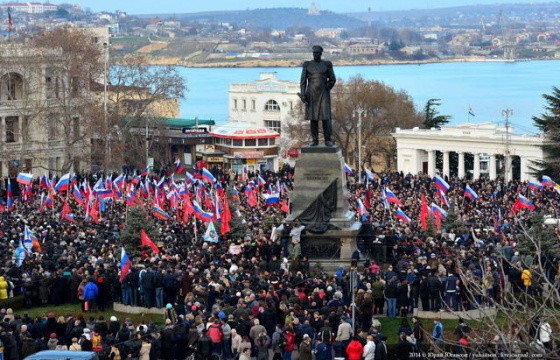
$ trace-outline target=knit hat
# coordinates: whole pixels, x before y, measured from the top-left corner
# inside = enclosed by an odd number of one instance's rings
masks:
[[[56,333],[51,333],[50,336],[51,339],[56,339],[57,337]]]

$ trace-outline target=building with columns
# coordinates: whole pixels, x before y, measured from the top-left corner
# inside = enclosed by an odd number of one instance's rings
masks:
[[[397,151],[397,163],[398,171],[415,174],[421,172],[434,176],[437,172],[445,176],[454,175],[464,177],[469,170],[475,179],[486,174],[489,178],[494,179],[501,173],[510,181],[517,172],[521,181],[533,179],[529,168],[531,161],[543,160],[544,154],[540,146],[545,141],[542,137],[514,133],[513,129],[490,123],[466,123],[455,126],[443,126],[439,129],[421,129],[417,127],[412,129],[404,129],[396,128],[392,135],[396,141]],[[472,156],[472,169],[466,169],[466,156]],[[441,168],[436,168],[436,160],[438,152],[442,154]],[[457,159],[455,167],[451,168],[452,157]],[[514,173],[512,166],[513,161],[517,164],[518,168]]]

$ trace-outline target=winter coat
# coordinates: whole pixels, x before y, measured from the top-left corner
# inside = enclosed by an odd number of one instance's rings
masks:
[[[8,284],[4,277],[2,276],[0,276],[0,300],[3,300],[8,299]]]
[[[84,293],[83,294],[84,300],[93,300],[97,297],[98,293],[98,288],[96,284],[92,282],[88,282],[85,287],[84,289]]]
[[[361,360],[363,351],[363,346],[359,340],[352,340],[348,345],[346,349],[346,353],[348,357],[348,360]]]

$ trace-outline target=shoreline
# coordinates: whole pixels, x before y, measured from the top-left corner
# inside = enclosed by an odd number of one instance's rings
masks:
[[[300,67],[303,60],[291,59],[274,60],[266,59],[250,59],[238,61],[231,61],[198,63],[180,60],[179,58],[166,58],[160,57],[158,58],[146,57],[146,64],[154,66],[179,66],[187,68],[257,68]],[[509,63],[533,61],[558,61],[559,59],[510,59],[475,57],[469,57],[467,58],[431,59],[418,61],[408,60],[403,61],[389,60],[359,61],[351,61],[345,60],[339,61],[335,60],[331,60],[335,66],[373,66],[396,65],[418,65],[442,63],[479,62],[498,62]]]

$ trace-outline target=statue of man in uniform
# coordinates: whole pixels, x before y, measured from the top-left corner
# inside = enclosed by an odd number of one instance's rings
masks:
[[[332,137],[332,124],[331,111],[330,90],[334,87],[336,80],[332,63],[321,59],[323,51],[321,46],[316,45],[312,47],[313,55],[313,60],[304,62],[301,75],[300,86],[301,91],[298,95],[305,105],[305,119],[310,121],[310,127],[312,139],[311,147],[319,145],[319,122],[322,122],[325,144],[327,146],[333,146]]]

